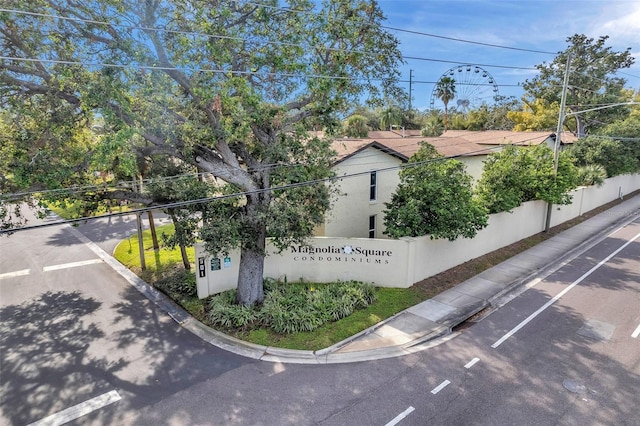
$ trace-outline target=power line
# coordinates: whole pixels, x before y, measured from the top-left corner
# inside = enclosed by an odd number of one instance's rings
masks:
[[[201,72],[209,72],[218,74],[251,75],[277,77],[300,78],[338,80],[352,80],[356,81],[360,80],[383,81],[386,79],[380,78],[369,78],[361,77],[357,78],[345,76],[338,76],[319,74],[305,74],[283,73],[256,71],[248,71],[202,68],[174,67],[147,65],[119,64],[98,62],[94,63],[90,63],[79,61],[74,61],[31,58],[0,56],[0,60],[10,60],[19,62],[42,63],[48,63],[64,65],[71,65],[91,67],[110,67],[122,69],[156,70],[159,71],[180,71]],[[497,65],[464,63],[466,65],[502,68],[523,69],[529,69],[514,67]],[[417,84],[436,84],[437,82],[414,80],[413,82]],[[498,87],[519,87],[519,84],[496,84]],[[462,83],[457,83],[460,85],[480,85],[482,84]],[[460,62],[442,61],[448,63],[461,64]],[[400,83],[407,82],[407,80],[398,80]]]
[[[365,78],[354,79],[350,77],[315,74],[307,74],[303,75],[291,73],[279,73],[269,72],[247,71],[218,69],[206,68],[172,67],[151,65],[140,65],[122,64],[106,63],[102,62],[90,63],[79,61],[74,61],[47,59],[28,58],[16,57],[0,56],[0,60],[10,60],[22,62],[41,63],[49,63],[65,65],[76,65],[92,67],[110,67],[124,69],[130,68],[145,70],[173,71],[208,72],[220,74],[249,75],[261,75],[275,77],[287,77],[298,78],[302,77],[324,79],[347,80],[357,80]],[[382,79],[370,79],[373,80],[384,80]]]
[[[432,34],[428,33],[381,25],[380,27],[388,30],[417,35],[434,38],[436,38],[465,43],[503,49],[528,52],[533,53],[537,53],[557,55],[557,52],[553,52],[529,49],[520,48],[489,43],[480,42],[451,37]],[[249,2],[246,4],[251,4],[256,6],[273,9],[279,9],[287,12],[311,14],[314,12],[297,9],[284,8],[253,2]],[[339,21],[345,21],[344,19]]]
[[[56,19],[118,27],[135,30],[164,32],[172,34],[176,34],[235,40],[238,41],[249,41],[245,38],[218,35],[199,32],[170,30],[164,28],[160,28],[140,26],[130,26],[89,19],[56,15],[13,9],[4,9],[0,8],[0,12],[6,12],[25,15],[51,18]],[[402,56],[406,59],[465,65],[469,63],[464,62],[407,56]],[[534,70],[537,68],[487,64],[470,64],[476,66],[510,69],[527,70]],[[339,49],[322,46],[322,49],[340,52],[355,53],[359,53],[370,56],[369,52],[352,49]],[[288,46],[307,47],[299,44],[288,43],[277,41],[271,41],[265,40],[265,44],[274,44]],[[474,44],[488,44],[479,42],[467,41],[460,39],[448,38],[452,40],[463,41]],[[158,69],[165,70],[180,69],[178,68],[159,67]],[[270,6],[253,3],[247,3],[269,8]],[[501,46],[514,50],[528,50],[523,49]],[[206,69],[196,69],[192,71],[213,71]],[[449,38],[444,36],[428,35],[434,37]],[[294,11],[293,9],[277,8],[289,11]],[[154,69],[154,66],[145,66],[145,68]],[[396,31],[403,31],[397,28],[392,29]],[[113,63],[108,66],[118,66]],[[244,72],[247,74],[255,74],[250,72]],[[493,45],[493,47],[502,47],[497,45]],[[94,64],[104,66],[106,64]],[[216,71],[223,72],[221,69]]]
[[[307,186],[311,186],[359,176],[368,175],[374,170],[367,170],[369,171],[357,172],[344,175],[312,180],[250,191],[244,191],[236,193],[185,201],[155,205],[137,209],[133,209],[126,212],[111,213],[103,215],[71,219],[67,219],[60,221],[8,229],[0,229],[0,235],[5,234],[11,234],[17,232],[42,228],[105,218],[125,216],[144,213],[150,211],[161,209],[177,208],[200,204],[205,204],[210,202],[269,192],[283,191]],[[375,170],[374,172],[382,172],[420,166],[430,163],[469,156],[474,152],[461,155],[443,157],[412,163],[404,163],[399,165],[386,167]],[[503,146],[497,146],[476,151],[475,153],[491,152]]]
[[[129,181],[120,181],[114,184],[98,184],[43,190],[37,190],[5,194],[0,194],[0,200],[15,200],[30,196],[45,194],[76,195],[89,192],[118,190],[123,189],[127,189],[133,185],[133,182],[149,185],[191,178],[197,178],[203,176],[214,176],[209,172],[188,172],[183,174],[170,176],[161,176],[143,179],[139,179],[133,178]],[[247,168],[246,172],[273,170],[283,167],[290,167],[307,166],[302,163],[266,163],[259,166]]]
[[[118,27],[132,30],[166,32],[172,34],[176,34],[243,41],[252,41],[246,38],[203,33],[204,32],[171,30],[164,28],[127,25],[83,18],[63,16],[15,9],[0,8],[0,12],[4,12],[79,22]],[[554,55],[558,53],[539,50],[520,48],[439,35],[393,27],[379,26],[384,29],[395,31],[477,45],[520,51]],[[275,9],[295,13],[313,14],[312,11],[279,7],[253,2],[247,2],[246,4],[262,7],[268,9]],[[466,62],[409,56],[402,56],[406,59],[464,65],[470,64]],[[536,67],[522,67],[502,65],[474,63],[470,65],[497,68],[523,70],[536,70]],[[173,70],[184,70],[218,72],[226,72],[222,70],[178,68],[150,66],[143,66],[148,69]],[[321,46],[323,49],[341,52],[358,53],[370,56],[369,52],[352,49],[339,49]],[[276,44],[286,46],[307,47],[299,44],[276,41],[262,40],[265,44]],[[124,68],[124,66],[116,64],[88,64],[83,65],[96,65],[119,67]],[[238,74],[263,74],[261,73],[234,71]],[[19,58],[4,57],[0,59],[8,59],[19,60]],[[321,76],[325,78],[345,78],[339,77]],[[308,77],[321,77],[315,74]],[[65,63],[63,60],[56,63]],[[77,65],[79,63],[69,63]],[[278,74],[283,76],[288,74]],[[637,76],[627,74],[633,77]]]
[[[392,27],[385,26],[381,26],[382,28],[395,31],[417,35],[425,36],[430,37],[465,43],[490,47],[497,48],[534,53],[548,54],[553,55],[557,55],[557,52],[553,52],[529,49],[512,47],[508,46],[494,44],[474,41],[463,39],[438,35],[416,31]]]
[[[121,181],[115,184],[97,184],[72,187],[4,194],[0,194],[0,200],[15,200],[26,197],[44,194],[77,195],[88,192],[127,189],[131,186],[133,181],[148,185],[190,178],[197,178],[203,176],[214,176],[209,172],[190,172],[178,175],[154,177],[145,179],[133,179],[130,181]],[[417,139],[429,143],[429,139],[445,140],[450,137],[444,135],[437,137],[411,136],[407,137],[384,137],[353,139],[347,139],[346,141],[353,142],[359,142],[363,145],[355,151],[361,149],[371,143],[378,141],[404,139],[412,141],[408,143],[389,148],[394,150],[416,146],[418,142],[416,142]],[[288,167],[305,167],[310,165],[308,164],[297,162],[293,163],[269,163],[263,164],[257,167],[247,168],[248,172],[254,171],[271,170]],[[481,145],[489,141],[494,141],[493,136],[475,141],[469,141],[465,142]],[[456,142],[453,143],[438,145],[437,149],[449,148],[460,144]],[[544,136],[536,136],[531,138],[523,140],[520,144],[544,138]],[[331,143],[338,143],[345,142],[345,140],[336,138]],[[374,157],[376,155],[363,155],[358,158]],[[484,131],[476,131],[467,133],[471,134],[479,134]]]
[[[456,61],[442,60],[438,59],[417,57],[409,56],[403,56],[404,59],[409,59],[416,60],[433,62],[448,63],[460,65],[475,66],[485,67],[500,68],[508,69],[525,70],[538,70],[534,67],[522,67],[501,65],[485,64],[473,63]]]

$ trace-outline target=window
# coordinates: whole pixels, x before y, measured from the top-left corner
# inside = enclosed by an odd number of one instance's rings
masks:
[[[375,238],[376,230],[376,215],[373,215],[369,216],[369,238]]]
[[[370,171],[370,201],[375,201],[377,198],[377,180],[376,171],[372,171],[371,173]]]

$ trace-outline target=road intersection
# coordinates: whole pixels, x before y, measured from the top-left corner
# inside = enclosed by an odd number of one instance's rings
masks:
[[[632,219],[638,208],[622,207],[631,213],[618,229],[610,229],[575,257],[522,283],[519,289],[494,302],[501,307],[477,323],[397,358],[373,357],[367,361],[326,365],[286,364],[286,357],[266,362],[224,350],[194,334],[166,314],[161,302],[150,300],[90,248],[93,241],[82,239],[70,227],[42,228],[0,240],[0,304],[2,348],[0,424],[24,425],[53,418],[79,424],[169,424],[324,424],[523,424],[535,419],[536,424],[638,424],[637,409],[640,384],[640,273],[640,221]]]

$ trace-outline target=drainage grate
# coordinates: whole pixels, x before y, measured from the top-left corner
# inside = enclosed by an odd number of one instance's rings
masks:
[[[459,332],[464,330],[479,322],[492,312],[492,307],[488,306],[488,307],[484,308],[471,316],[462,322],[452,328],[452,332]]]

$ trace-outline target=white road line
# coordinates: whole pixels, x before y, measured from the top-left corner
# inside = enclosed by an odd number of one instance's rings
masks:
[[[640,325],[638,325],[638,326],[632,334],[631,336],[634,338],[638,338],[639,335],[640,337]]]
[[[410,406],[410,407],[390,421],[384,426],[393,426],[397,424],[409,414],[415,410],[414,407]]]
[[[114,390],[76,405],[49,416],[27,426],[53,426],[62,425],[71,421],[79,418],[101,408],[120,400],[121,398],[117,391]]]
[[[468,369],[474,366],[480,359],[476,357],[474,358],[463,367],[467,369]]]
[[[42,267],[44,272],[63,269],[83,266],[93,264],[99,263],[103,263],[103,259],[93,259],[89,260],[62,264]]]
[[[606,263],[635,240],[640,237],[640,233],[639,233],[597,264],[575,281],[536,311],[511,330],[491,346],[494,349],[498,347],[510,337],[522,328],[542,312],[558,300],[572,289],[578,284]]]
[[[449,380],[445,380],[439,385],[430,392],[435,395],[451,383]]]
[[[0,274],[0,279],[12,278],[14,277],[28,275],[30,274],[30,269],[23,269],[25,270],[13,271],[15,272],[4,273]]]

